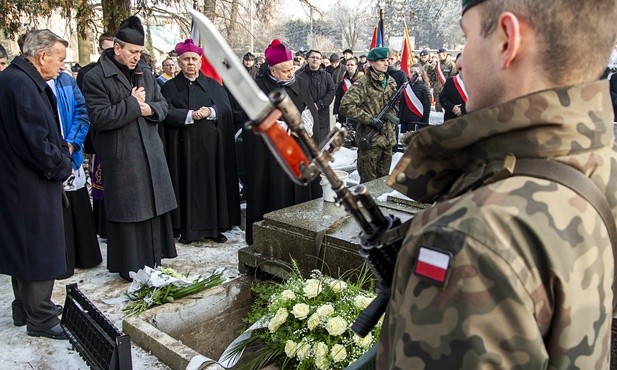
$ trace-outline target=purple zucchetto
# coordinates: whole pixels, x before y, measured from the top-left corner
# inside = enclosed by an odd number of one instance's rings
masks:
[[[199,46],[195,45],[192,39],[187,39],[183,42],[178,43],[175,47],[175,52],[176,52],[178,56],[180,56],[184,53],[189,52],[193,52],[199,55],[200,56],[202,55],[203,51]]]
[[[285,46],[280,40],[274,39],[266,49],[264,54],[269,66],[273,66],[280,63],[292,60],[293,59],[293,55],[292,51]]]

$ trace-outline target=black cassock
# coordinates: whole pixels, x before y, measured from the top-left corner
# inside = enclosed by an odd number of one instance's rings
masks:
[[[227,93],[216,81],[201,74],[195,81],[190,81],[181,73],[174,78],[165,83],[161,91],[169,105],[169,112],[163,124],[162,133],[169,168],[179,207],[171,213],[174,230],[189,242],[205,237],[214,237],[240,223],[239,189],[234,146],[234,131],[232,113]],[[189,110],[198,110],[201,106],[214,107],[216,114],[216,120],[203,119],[188,125],[185,124]]]
[[[253,242],[253,236],[252,227],[254,223],[263,220],[263,214],[321,197],[322,193],[318,178],[307,186],[301,186],[294,183],[283,170],[262,139],[249,130],[243,130],[246,173],[246,198],[247,202],[246,235],[246,241],[250,246]],[[319,129],[318,112],[309,92],[308,82],[300,78],[296,78],[294,83],[287,86],[278,85],[267,72],[256,80],[258,86],[266,93],[280,89],[285,89],[297,109],[301,112],[307,107],[314,118],[313,137],[319,143],[318,133]]]

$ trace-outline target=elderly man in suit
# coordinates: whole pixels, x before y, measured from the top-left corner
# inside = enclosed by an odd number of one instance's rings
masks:
[[[46,82],[58,76],[64,66],[67,42],[48,30],[30,32],[25,39],[22,56],[16,57],[11,64],[0,76],[0,170],[5,175],[0,184],[0,273],[11,276],[15,299],[12,304],[13,323],[17,326],[27,325],[27,335],[57,339],[67,339],[58,318],[63,308],[52,303],[51,296],[55,280],[67,271],[62,209],[63,182],[72,171],[68,145],[61,136],[54,94]]]

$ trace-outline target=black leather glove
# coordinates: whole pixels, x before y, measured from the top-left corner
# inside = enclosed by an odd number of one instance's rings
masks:
[[[383,122],[374,117],[372,119],[371,125],[377,132],[382,133],[383,127]]]

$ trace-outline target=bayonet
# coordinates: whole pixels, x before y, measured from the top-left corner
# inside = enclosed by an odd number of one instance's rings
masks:
[[[282,118],[292,130],[303,128],[301,117],[291,100],[283,90],[273,91],[268,98],[258,87],[212,22],[202,14],[194,10],[189,10],[200,33],[205,54],[213,67],[221,77],[225,85],[235,98],[251,120],[247,126],[262,137],[272,153],[282,167],[293,181],[302,185],[307,185],[319,175],[318,169],[310,162],[296,140],[289,135],[277,121]]]
[[[342,145],[347,130],[334,129],[323,142],[320,149],[305,129],[298,111],[283,89],[272,91],[268,97],[259,89],[213,24],[203,15],[194,10],[189,10],[204,40],[204,52],[231,92],[252,120],[251,125],[254,131],[262,136],[277,160],[295,182],[306,184],[311,181],[322,171],[337,195],[337,205],[343,204],[362,229],[361,239],[362,249],[360,254],[370,265],[379,281],[378,297],[369,305],[352,326],[352,330],[361,336],[365,336],[376,324],[386,308],[390,294],[389,290],[394,269],[394,263],[404,235],[403,228],[397,233],[391,231],[402,226],[400,220],[395,216],[383,214],[364,185],[359,185],[350,192],[339,178],[329,164],[332,159],[332,153]],[[292,131],[305,146],[314,159],[310,163],[296,141],[288,135],[275,120],[283,117]],[[360,210],[359,203],[364,206],[367,216]]]

